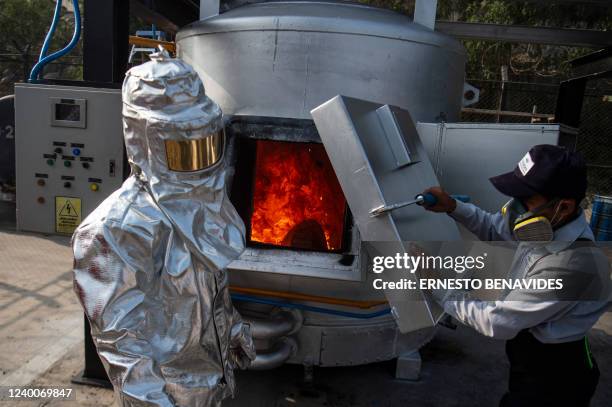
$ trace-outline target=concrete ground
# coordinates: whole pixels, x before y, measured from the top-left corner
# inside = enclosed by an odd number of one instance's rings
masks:
[[[0,402],[0,405],[32,406],[109,406],[113,404],[113,393],[109,390],[71,384],[70,379],[81,371],[83,362],[83,319],[80,306],[72,292],[71,273],[71,253],[67,239],[14,232],[13,207],[0,202],[0,331],[0,386],[67,386],[75,388],[77,402],[46,401]],[[422,349],[423,367],[421,380],[414,382],[398,381],[393,378],[395,366],[393,361],[357,367],[315,369],[313,385],[303,384],[303,369],[299,366],[287,366],[271,371],[260,372],[250,371],[238,373],[238,395],[223,405],[232,407],[345,406],[381,407],[385,406],[454,407],[464,406],[479,407],[495,406],[505,389],[507,363],[505,359],[503,342],[482,337],[468,328],[460,327],[455,331],[443,328],[435,338]],[[612,313],[607,313],[590,333],[591,345],[603,375],[591,407],[609,407],[612,403]]]

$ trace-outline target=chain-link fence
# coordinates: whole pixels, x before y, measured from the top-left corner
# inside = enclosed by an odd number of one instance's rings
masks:
[[[479,102],[465,109],[461,116],[462,121],[512,123],[553,122],[559,86],[552,84],[543,84],[474,80],[467,81],[481,90]],[[612,81],[608,79],[599,79],[588,82],[583,103],[577,146],[587,161],[589,169],[589,202],[594,194],[612,196]]]
[[[468,82],[480,90],[480,99],[478,103],[469,107],[462,115],[462,120],[468,121],[514,123],[528,123],[535,119],[546,122],[548,117],[554,114],[558,90],[558,85],[480,80],[469,80]],[[495,114],[498,110],[502,114]]]

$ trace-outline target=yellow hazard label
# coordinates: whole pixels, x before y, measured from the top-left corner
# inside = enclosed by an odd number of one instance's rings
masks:
[[[64,234],[72,234],[76,228],[81,222],[81,198],[65,197],[56,197],[55,201],[56,215],[56,232]]]

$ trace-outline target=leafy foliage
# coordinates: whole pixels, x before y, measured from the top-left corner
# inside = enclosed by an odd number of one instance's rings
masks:
[[[41,47],[51,22],[56,1],[50,0],[0,0],[0,36],[3,40],[0,44],[0,96],[12,92],[14,82],[27,80],[30,70],[38,59]],[[82,53],[81,41],[70,54],[47,66],[45,73],[45,77],[60,77],[66,79],[77,79],[82,77],[81,57]],[[63,47],[71,40],[73,29],[73,13],[64,8],[50,48],[50,53]]]
[[[498,24],[606,30],[612,29],[612,7],[551,1],[532,2],[494,0],[440,0],[438,4],[438,19],[452,21],[491,23]],[[588,49],[530,44],[516,44],[486,41],[464,41],[468,56],[467,73],[469,78],[484,79],[501,79],[501,66],[509,66],[509,80],[548,82],[557,82],[570,74],[568,61],[593,51]],[[364,3],[397,11],[412,16],[415,1],[385,0],[360,0]]]

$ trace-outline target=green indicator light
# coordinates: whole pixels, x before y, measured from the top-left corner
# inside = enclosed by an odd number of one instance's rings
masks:
[[[54,164],[54,160],[52,159],[47,159],[46,163],[50,166],[53,166]]]
[[[71,167],[71,162],[67,160],[65,161],[64,162],[64,166],[67,167]]]

